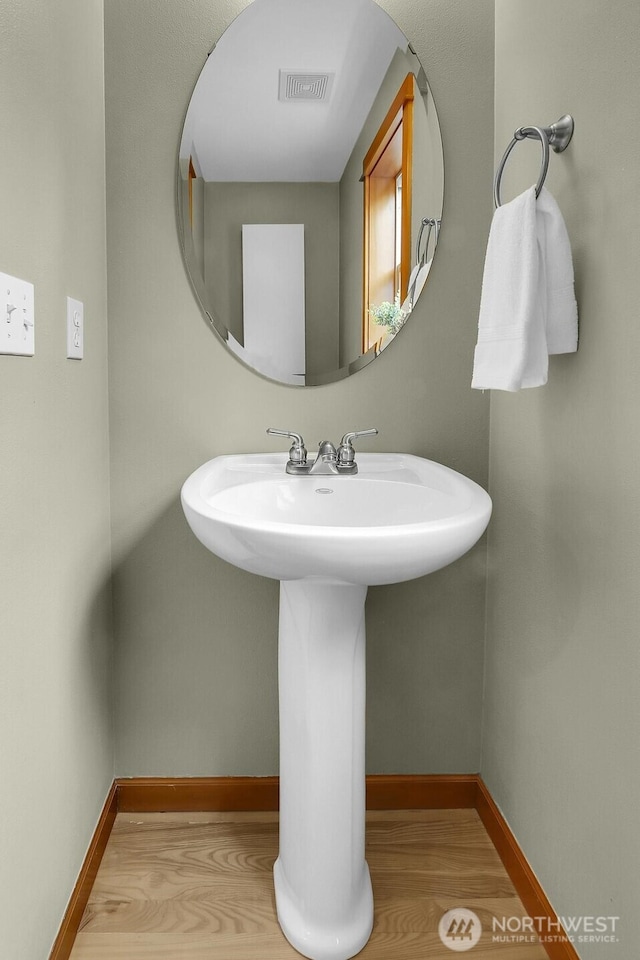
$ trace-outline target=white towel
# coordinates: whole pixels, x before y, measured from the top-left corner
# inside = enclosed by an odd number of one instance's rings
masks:
[[[499,207],[494,213],[486,255],[472,383],[473,388],[515,391],[525,387],[541,386],[547,382],[549,354],[573,352],[577,350],[578,331],[572,259],[567,230],[557,204],[549,192],[543,187],[536,201],[535,188],[531,188],[514,200]]]

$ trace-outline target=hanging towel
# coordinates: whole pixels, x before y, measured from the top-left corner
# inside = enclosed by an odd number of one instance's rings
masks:
[[[499,207],[494,213],[486,255],[472,383],[472,388],[514,391],[522,388],[540,386],[547,382],[549,354],[576,352],[578,331],[572,259],[567,230],[557,204],[551,194],[543,187],[536,201],[535,188],[531,188],[512,201]]]

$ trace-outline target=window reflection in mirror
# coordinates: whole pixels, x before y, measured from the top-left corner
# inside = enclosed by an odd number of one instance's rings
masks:
[[[412,181],[414,76],[411,72],[405,79],[390,107],[365,157],[363,165],[364,200],[364,257],[363,334],[362,350],[364,354],[370,349],[381,350],[400,329],[404,319],[400,306],[406,299],[411,268],[411,187]]]
[[[398,316],[382,315],[408,303],[412,289],[418,232],[424,217],[441,218],[443,187],[442,145],[434,103],[421,64],[401,31],[375,0],[253,0],[220,38],[204,66],[189,105],[180,146],[178,170],[179,226],[186,265],[198,302],[212,326],[236,356],[263,376],[289,384],[318,385],[346,377],[371,361],[396,336]],[[264,225],[263,237],[278,237],[285,250],[296,292],[286,310],[282,309],[284,260],[263,255],[250,238]],[[300,230],[294,243],[285,239],[287,224]],[[247,290],[253,304],[250,323],[247,317]],[[282,349],[296,341],[296,351]],[[266,283],[262,296],[258,282]]]

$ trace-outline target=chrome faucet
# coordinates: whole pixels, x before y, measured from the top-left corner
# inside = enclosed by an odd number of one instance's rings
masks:
[[[358,470],[353,442],[357,437],[377,435],[378,430],[374,428],[346,433],[343,437],[337,450],[331,441],[325,440],[320,443],[316,459],[310,463],[307,462],[307,453],[302,435],[290,431],[268,428],[267,434],[292,438],[292,443],[289,453],[289,459],[286,465],[286,473],[293,475],[352,475],[357,474]]]
[[[318,453],[315,460],[309,467],[308,471],[309,475],[326,475],[330,474],[337,475],[339,472],[336,448],[331,441],[325,440],[319,444]]]

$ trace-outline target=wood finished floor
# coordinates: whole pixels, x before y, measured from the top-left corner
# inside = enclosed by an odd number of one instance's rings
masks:
[[[287,943],[277,923],[271,873],[278,846],[277,813],[118,814],[70,960],[299,960],[300,955]],[[540,943],[493,943],[492,917],[525,916],[523,907],[475,810],[425,811],[374,811],[367,813],[367,856],[374,890],[375,920],[371,940],[358,956],[363,960],[450,960],[456,954],[442,944],[437,932],[439,918],[450,908],[463,906],[476,912],[484,926],[481,941],[466,954],[474,960],[548,960]]]

